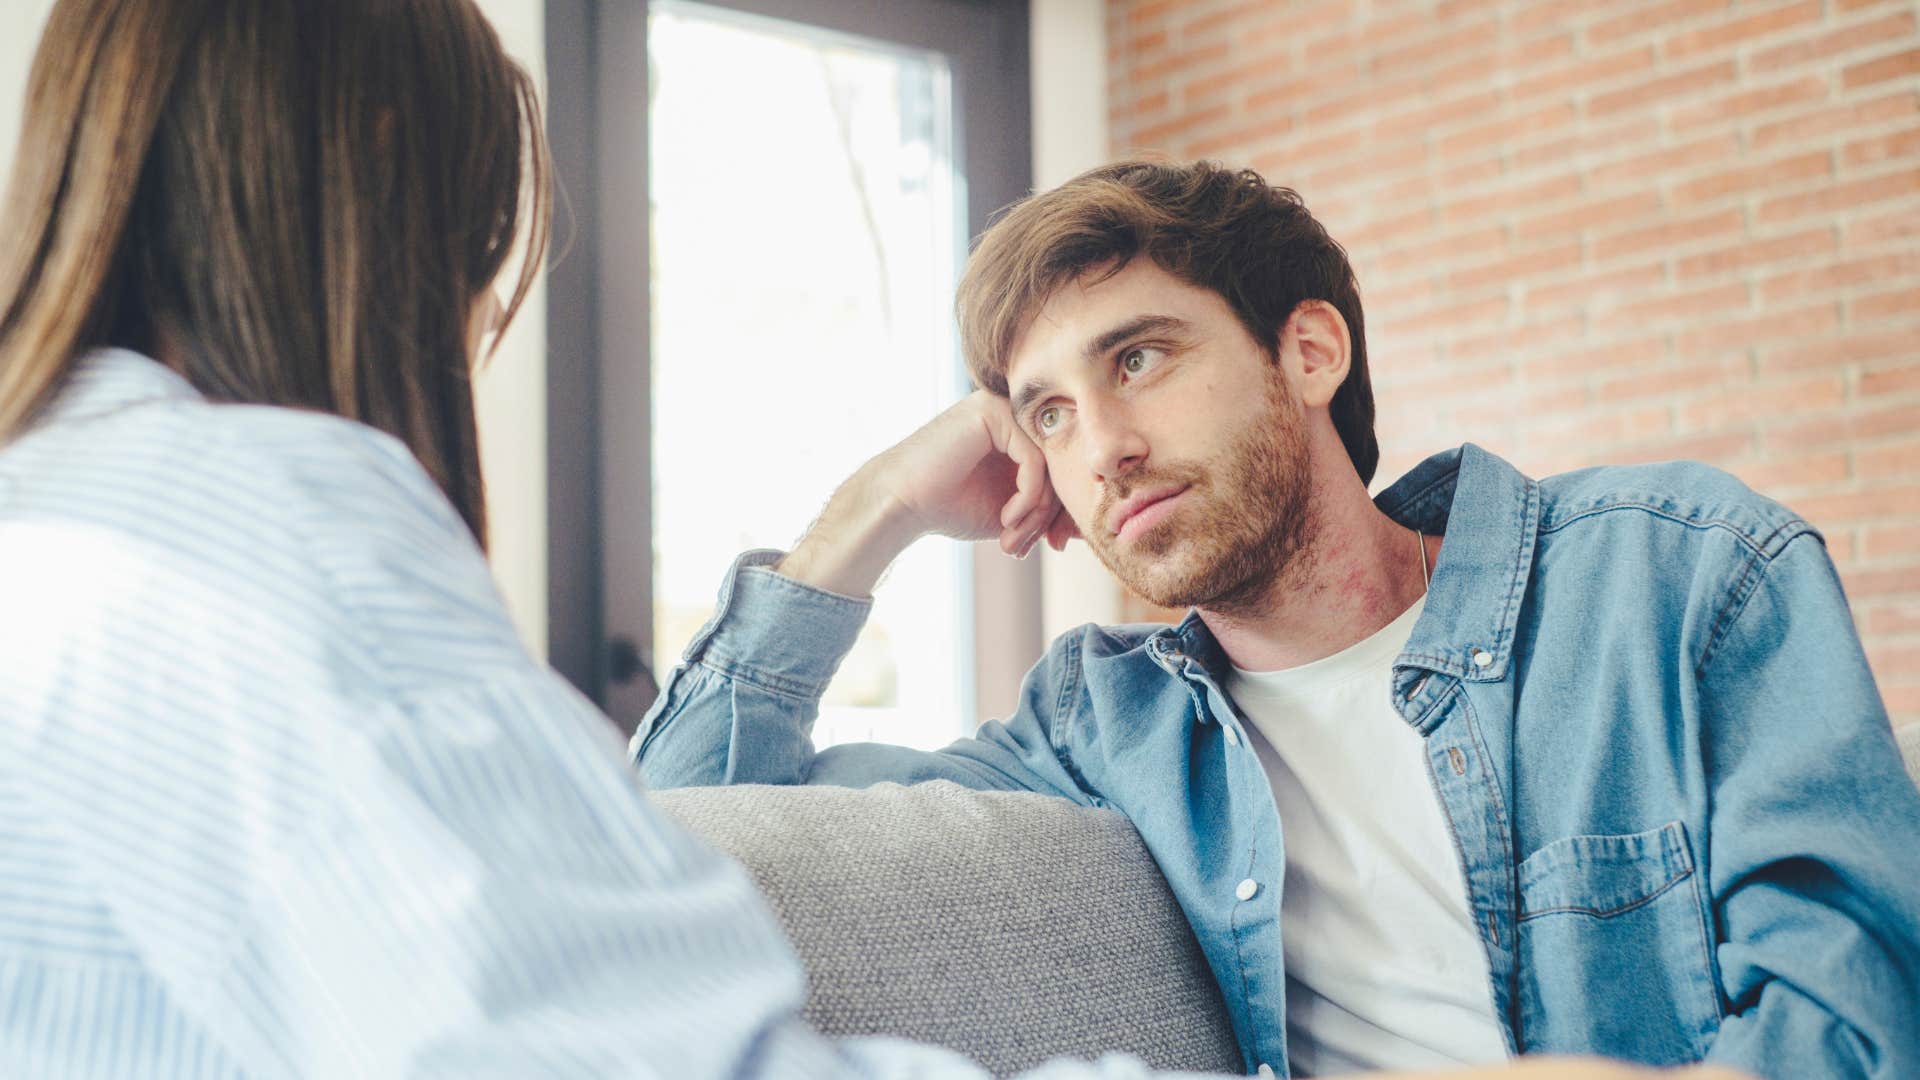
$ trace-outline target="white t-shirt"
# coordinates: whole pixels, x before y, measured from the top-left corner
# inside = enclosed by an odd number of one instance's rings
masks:
[[[1270,672],[1233,671],[1226,687],[1250,728],[1249,735],[1272,784],[1283,825],[1287,864],[1281,907],[1288,982],[1288,1047],[1296,1076],[1379,1069],[1424,1069],[1504,1060],[1509,1055],[1492,1005],[1488,961],[1470,915],[1455,845],[1427,770],[1423,739],[1390,705],[1390,673],[1424,606],[1424,599],[1374,635],[1335,655],[1292,669]]]

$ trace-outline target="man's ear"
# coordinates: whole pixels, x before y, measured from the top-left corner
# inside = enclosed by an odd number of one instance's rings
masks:
[[[1305,300],[1295,308],[1282,330],[1280,356],[1304,406],[1326,408],[1346,378],[1351,365],[1351,338],[1345,319],[1332,304],[1322,300]]]

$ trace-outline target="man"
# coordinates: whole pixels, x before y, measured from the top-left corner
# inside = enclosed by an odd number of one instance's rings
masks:
[[[1592,470],[1536,481],[1472,444],[1437,455],[1370,500],[1376,456],[1360,297],[1345,255],[1291,193],[1249,173],[1133,162],[1104,167],[1016,206],[982,238],[959,292],[963,347],[980,390],[859,470],[791,554],[746,554],[632,745],[650,784],[952,782],[1039,791],[1128,813],[1165,873],[1217,976],[1249,1069],[1265,1075],[1499,1062],[1516,1053],[1587,1053],[1658,1065],[1705,1060],[1777,1077],[1920,1077],[1920,813],[1820,535],[1789,511],[1700,464]],[[1084,627],[1061,637],[1028,676],[1016,714],[934,754],[872,744],[814,750],[807,736],[820,694],[859,628],[872,587],[902,548],[928,532],[999,542],[1011,554],[1081,536],[1120,579],[1150,601],[1194,608],[1179,626]]]

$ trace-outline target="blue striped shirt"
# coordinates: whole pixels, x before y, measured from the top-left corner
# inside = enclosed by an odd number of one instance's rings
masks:
[[[978,1075],[949,1053],[887,1040],[828,1043],[794,1019],[805,992],[801,969],[742,869],[680,832],[649,807],[606,718],[520,645],[479,550],[449,504],[398,440],[333,415],[207,402],[176,374],[138,354],[107,350],[88,355],[36,425],[0,452],[0,1075],[41,1077],[704,1076]],[[1135,1062],[1053,1065],[1051,1076],[1136,1076]]]

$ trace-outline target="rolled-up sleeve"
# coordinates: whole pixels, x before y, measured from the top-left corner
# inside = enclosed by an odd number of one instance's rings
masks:
[[[1920,817],[1920,796],[1904,770],[1836,574],[1816,533],[1793,538],[1766,567],[1704,662],[1702,677],[1706,761],[1713,790],[1709,868],[1719,932],[1716,959],[1729,1008],[1708,1059],[1767,1077],[1900,1078],[1920,1076]]]
[[[1076,678],[1078,648],[1070,638],[1059,643],[1027,675],[1015,714],[1003,721],[988,721],[971,737],[932,752],[882,743],[852,743],[816,752],[811,735],[822,695],[863,626],[871,602],[834,594],[782,576],[772,569],[783,553],[756,550],[739,557],[723,583],[715,615],[689,645],[630,744],[632,759],[649,787],[663,788],[747,783],[864,786],[884,782],[910,783],[944,779],[973,789],[1035,791],[1089,804],[1096,801],[1075,782],[1053,735],[1061,701],[1075,699],[1060,688]]]

